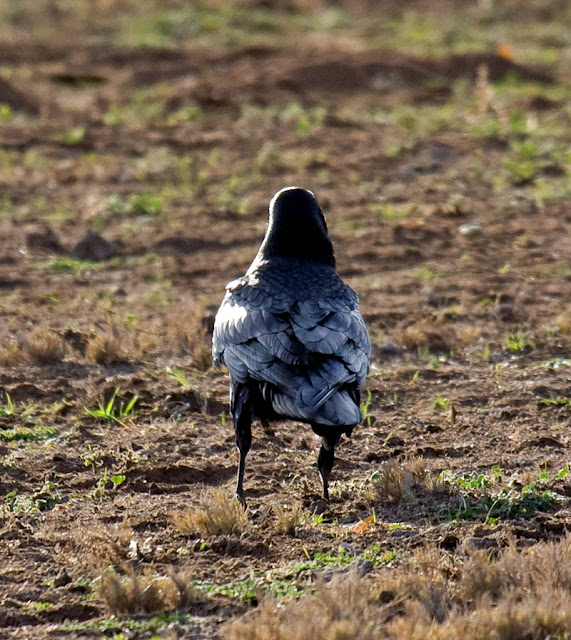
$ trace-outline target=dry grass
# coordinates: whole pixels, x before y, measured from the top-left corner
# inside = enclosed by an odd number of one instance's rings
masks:
[[[460,638],[464,640],[526,640],[565,639],[571,627],[571,536],[557,542],[540,543],[531,549],[517,550],[512,545],[494,561],[488,554],[478,553],[463,562],[438,549],[429,548],[419,551],[407,562],[394,569],[388,568],[373,580],[360,578],[354,573],[337,577],[328,585],[320,584],[315,591],[298,601],[279,606],[267,601],[256,611],[228,624],[222,632],[225,640],[354,640],[450,640]]]
[[[546,586],[557,592],[566,592],[571,596],[571,535],[559,541],[539,544],[520,552],[513,543],[505,550],[497,561],[493,561],[488,554],[482,552],[472,555],[465,565],[463,575],[457,587],[462,600],[476,601],[488,598],[496,601],[504,594],[520,590],[530,593],[541,593]]]
[[[422,319],[407,327],[397,329],[395,333],[395,337],[398,343],[405,348],[410,349],[426,349],[432,352],[445,352],[449,351],[454,342],[452,332],[444,327],[437,325],[433,320],[427,319]]]
[[[62,338],[55,332],[45,327],[38,327],[29,334],[25,343],[25,352],[32,362],[39,364],[54,364],[62,361],[66,353],[66,345]]]
[[[85,553],[93,559],[93,564],[98,567],[107,566],[111,564],[118,565],[127,561],[130,557],[131,552],[133,548],[134,532],[127,522],[125,522],[109,527],[97,529],[90,532],[85,541],[84,548]]]
[[[189,304],[176,307],[169,316],[167,328],[167,337],[171,342],[175,343],[180,350],[191,355],[194,367],[201,371],[205,371],[212,365],[211,344],[211,318],[200,305]]]
[[[567,335],[571,334],[571,307],[563,313],[558,316],[555,321],[555,328],[558,333],[562,334]]]
[[[13,367],[22,363],[25,359],[25,355],[21,347],[16,342],[4,342],[0,344],[0,367]]]
[[[378,626],[388,620],[392,607],[388,605],[377,606],[375,595],[371,587],[352,574],[348,577],[336,576],[328,586],[319,582],[315,593],[279,608],[269,601],[264,601],[257,611],[229,624],[224,630],[223,637],[229,640],[374,640],[381,637]]]
[[[302,507],[299,503],[295,503],[290,507],[279,502],[276,502],[272,507],[276,520],[275,525],[277,530],[287,535],[295,536],[298,526],[304,517],[304,511]]]
[[[139,614],[148,614],[167,611],[184,611],[189,609],[198,599],[188,577],[172,572],[168,575],[155,575],[149,566],[141,575],[131,569],[127,570],[126,575],[120,576],[114,570],[110,569],[102,573],[99,579],[98,594],[114,615]]]
[[[412,502],[416,500],[418,492],[449,492],[451,488],[438,480],[438,477],[427,469],[425,460],[420,457],[415,457],[403,464],[395,460],[384,463],[372,479],[372,497],[375,501],[384,502]]]
[[[204,338],[204,340],[196,343],[191,353],[192,355],[192,360],[194,367],[201,371],[207,371],[212,365],[212,347],[209,339]]]
[[[171,515],[173,524],[177,530],[185,535],[211,536],[225,534],[234,534],[239,535],[244,529],[248,521],[246,511],[235,498],[230,498],[223,489],[218,488],[203,493],[200,498],[200,506],[195,508],[188,508],[184,510],[174,511]]]
[[[469,344],[474,343],[480,337],[482,332],[481,328],[477,325],[462,325],[457,327],[455,331],[457,337],[462,343]]]
[[[124,355],[123,350],[119,341],[113,333],[100,333],[89,338],[86,348],[86,357],[89,362],[100,364],[111,364],[121,360]]]

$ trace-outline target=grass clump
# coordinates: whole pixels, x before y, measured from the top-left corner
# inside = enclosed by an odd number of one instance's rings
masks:
[[[106,403],[99,401],[98,405],[95,409],[85,408],[86,415],[93,417],[105,422],[114,422],[123,425],[125,420],[134,416],[134,407],[138,399],[135,395],[125,404],[122,400],[119,404],[115,403],[120,389],[117,387],[110,398]]]
[[[297,531],[298,526],[305,516],[303,508],[299,503],[295,503],[290,507],[279,502],[276,502],[272,507],[276,520],[275,525],[277,530],[287,535],[295,536]]]
[[[551,510],[562,501],[563,497],[553,489],[556,482],[567,476],[567,467],[554,476],[547,472],[521,479],[514,476],[497,489],[497,485],[504,480],[504,471],[498,467],[492,467],[488,473],[480,473],[462,474],[455,478],[451,471],[443,471],[439,477],[439,481],[448,486],[457,499],[457,507],[449,504],[438,512],[439,519],[456,521],[465,520],[478,520],[492,525],[507,519],[530,519],[538,512]]]
[[[207,314],[202,306],[190,304],[175,308],[169,317],[167,331],[167,338],[179,348],[182,352],[190,354],[192,358],[193,367],[201,371],[206,371],[212,364],[211,338],[210,333],[213,319]]]
[[[68,130],[60,137],[59,142],[66,146],[72,146],[80,144],[83,140],[85,136],[86,132],[85,127],[81,126],[77,126]]]
[[[22,363],[25,359],[25,355],[21,347],[15,342],[7,342],[5,343],[0,343],[0,367],[13,367]]]
[[[254,614],[232,622],[226,628],[223,637],[227,640],[264,640],[269,637],[275,640],[345,640],[374,640],[382,637],[378,630],[378,622],[385,622],[384,607],[378,608],[375,603],[375,597],[372,591],[364,586],[352,573],[350,578],[335,577],[328,586],[320,581],[315,592],[279,608],[270,598],[264,601]]]
[[[17,427],[9,429],[0,429],[0,442],[39,442],[54,437],[59,433],[57,428],[45,426],[28,427]],[[4,413],[4,409],[0,407],[0,417],[14,414],[8,414]]]
[[[47,364],[56,364],[64,359],[66,352],[66,348],[64,340],[55,332],[44,327],[39,327],[32,331],[27,338],[25,345],[25,352],[33,363],[44,365]]]
[[[319,580],[315,589],[298,600],[279,604],[268,597],[256,611],[228,623],[223,629],[224,640],[346,640],[380,640],[388,637],[394,640],[447,640],[454,638],[477,640],[492,638],[499,640],[542,640],[546,638],[564,639],[571,625],[571,538],[567,536],[558,542],[539,543],[530,549],[518,550],[512,545],[495,559],[485,552],[478,552],[461,563],[444,551],[430,547],[417,550],[411,558],[394,568],[390,565],[380,568],[380,573],[371,579],[360,578],[356,571],[337,575],[328,583]]]
[[[507,338],[506,337],[505,345],[508,352],[516,354],[519,353],[523,353],[526,349],[526,342],[524,332],[520,329],[518,329],[513,332],[510,332]]]
[[[123,351],[119,340],[111,333],[93,335],[89,339],[86,346],[86,357],[88,361],[97,364],[111,364],[121,360],[123,355]]]
[[[126,520],[122,522],[108,527],[104,527],[100,525],[95,525],[94,529],[86,536],[82,551],[92,560],[93,564],[99,568],[106,567],[110,565],[119,565],[131,559],[133,549],[136,549],[135,533]]]
[[[396,338],[398,343],[407,349],[415,349],[429,353],[448,353],[454,341],[452,332],[434,320],[427,318],[423,318],[408,326],[398,328],[396,332]]]
[[[173,512],[171,516],[175,528],[184,535],[199,535],[204,537],[225,534],[234,534],[239,535],[247,525],[248,520],[246,511],[236,498],[230,498],[224,490],[219,487],[210,491],[204,491],[200,497],[200,506]]]
[[[6,393],[5,396],[5,402],[0,408],[0,417],[5,417],[12,416],[16,414],[16,406],[15,402],[11,398],[10,394]]]
[[[168,575],[155,575],[150,567],[139,573],[130,568],[123,577],[113,569],[109,569],[103,572],[99,579],[98,592],[99,596],[114,615],[147,614],[168,611],[186,611],[197,601],[196,593],[188,577],[172,572]]]
[[[439,477],[431,473],[427,468],[423,458],[417,457],[403,464],[393,460],[383,464],[379,470],[372,475],[371,479],[373,500],[381,502],[416,502],[419,492],[450,492],[449,487],[440,481]]]
[[[159,196],[148,193],[142,193],[133,197],[130,203],[131,210],[134,215],[142,215],[157,216],[161,214],[163,209],[163,202]]]
[[[521,141],[513,140],[510,144],[510,152],[506,161],[506,165],[512,182],[515,186],[522,186],[533,182],[536,176],[537,168],[538,146],[532,141],[528,139]]]

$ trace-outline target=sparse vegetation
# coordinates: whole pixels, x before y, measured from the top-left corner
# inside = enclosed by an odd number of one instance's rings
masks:
[[[111,364],[121,360],[124,352],[122,348],[120,340],[112,333],[99,333],[90,337],[87,342],[86,347],[85,354],[88,361],[98,364]]]
[[[227,640],[364,640],[569,640],[571,492],[569,461],[570,283],[568,218],[571,200],[569,23],[571,7],[561,0],[396,3],[284,1],[76,0],[0,1],[2,64],[0,90],[0,554],[3,559],[0,636],[152,638],[223,636]],[[320,445],[308,426],[286,421],[267,427],[257,424],[248,463],[248,513],[232,500],[237,461],[225,374],[211,369],[211,326],[226,283],[246,271],[266,226],[268,196],[289,183],[316,191],[334,242],[339,273],[355,290],[372,339],[371,369],[361,401],[364,420],[337,448],[329,505],[319,498],[319,477],[313,461]],[[87,237],[91,230],[111,246],[102,255]]]
[[[444,552],[432,549],[422,550],[396,572],[387,569],[375,580],[366,582],[354,573],[335,577],[329,584],[319,583],[316,591],[296,602],[279,607],[267,599],[256,612],[226,626],[224,637],[230,640],[255,640],[270,637],[280,640],[288,638],[305,639],[340,637],[371,640],[387,636],[398,639],[423,638],[430,640],[458,637],[474,640],[484,637],[511,638],[565,637],[571,623],[571,580],[565,568],[569,565],[570,542],[568,537],[559,542],[537,544],[531,553],[508,548],[496,561],[483,552],[473,555],[462,567],[454,565],[453,559]]]
[[[291,506],[281,504],[280,502],[276,502],[272,508],[276,518],[276,526],[277,530],[287,535],[294,536],[300,523],[305,516],[304,511],[299,503],[296,503]]]
[[[155,216],[160,215],[163,209],[163,204],[159,196],[148,193],[142,193],[133,198],[130,204],[133,214],[138,215],[148,215]]]
[[[508,352],[516,354],[524,352],[526,349],[526,342],[524,332],[520,328],[515,331],[510,333],[506,339],[505,344],[506,348]]]
[[[43,327],[39,327],[31,332],[26,339],[25,346],[26,353],[32,362],[42,365],[51,364],[55,364],[62,361],[66,353],[66,347],[64,342],[57,333],[49,329]]]
[[[130,568],[124,575],[120,575],[111,567],[101,574],[97,590],[100,597],[114,615],[139,614],[150,614],[159,612],[186,611],[197,601],[197,596],[188,577],[178,574],[173,571],[168,575],[157,575],[149,568],[140,573]]]
[[[6,343],[0,343],[0,366],[5,367],[14,367],[20,364],[24,361],[25,357],[23,350],[16,342],[11,341]]]
[[[438,475],[430,472],[426,467],[426,462],[421,458],[415,458],[403,464],[393,461],[384,463],[379,470],[373,473],[371,477],[372,495],[374,500],[382,503],[396,501],[412,502],[417,500],[417,491],[424,492],[448,493],[449,489],[446,484],[442,483]]]
[[[247,525],[248,521],[247,513],[236,498],[230,498],[225,489],[215,489],[203,492],[200,501],[200,506],[192,507],[179,511],[174,511],[171,516],[174,527],[184,535],[197,536],[212,536],[224,534],[240,534]]]
[[[117,402],[117,396],[119,392],[119,388],[117,387],[107,402],[99,401],[97,407],[93,409],[85,407],[84,411],[86,415],[105,422],[114,422],[124,426],[124,421],[133,417],[135,412],[135,407],[138,397],[134,396],[127,402],[121,401]]]
[[[36,442],[45,440],[58,434],[58,429],[54,427],[42,426],[35,427],[21,427],[9,428],[0,430],[0,441],[9,442]],[[2,409],[0,409],[0,417],[2,417]],[[6,415],[14,415],[12,414],[3,414]]]

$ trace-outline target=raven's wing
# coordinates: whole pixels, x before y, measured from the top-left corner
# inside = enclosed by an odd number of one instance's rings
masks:
[[[276,413],[288,417],[311,421],[327,420],[324,424],[355,424],[360,421],[360,410],[345,390],[342,403],[338,397],[332,405],[331,400],[340,389],[353,386],[358,389],[368,373],[370,347],[368,334],[358,308],[358,300],[354,291],[338,280],[333,288],[324,287],[322,296],[315,300],[293,302],[286,294],[275,293],[258,282],[253,284],[244,278],[229,284],[227,293],[216,317],[213,340],[213,358],[215,365],[225,364],[235,382],[245,382],[248,377],[269,384],[273,390],[272,401]]]

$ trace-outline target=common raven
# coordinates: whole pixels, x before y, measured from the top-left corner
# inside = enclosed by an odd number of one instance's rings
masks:
[[[243,486],[245,459],[251,445],[251,424],[255,416],[265,425],[271,420],[288,419],[309,423],[322,442],[317,463],[322,480],[324,499],[329,500],[328,481],[334,462],[334,449],[343,434],[350,436],[354,427],[361,422],[360,388],[369,370],[370,343],[366,327],[359,311],[357,294],[340,279],[335,270],[335,259],[324,216],[314,194],[303,188],[290,187],[280,190],[271,200],[266,234],[257,255],[245,275],[227,285],[226,294],[216,316],[213,337],[213,362],[218,369],[223,363],[230,373],[230,405],[235,428],[239,460],[236,491],[238,499],[245,505]]]

